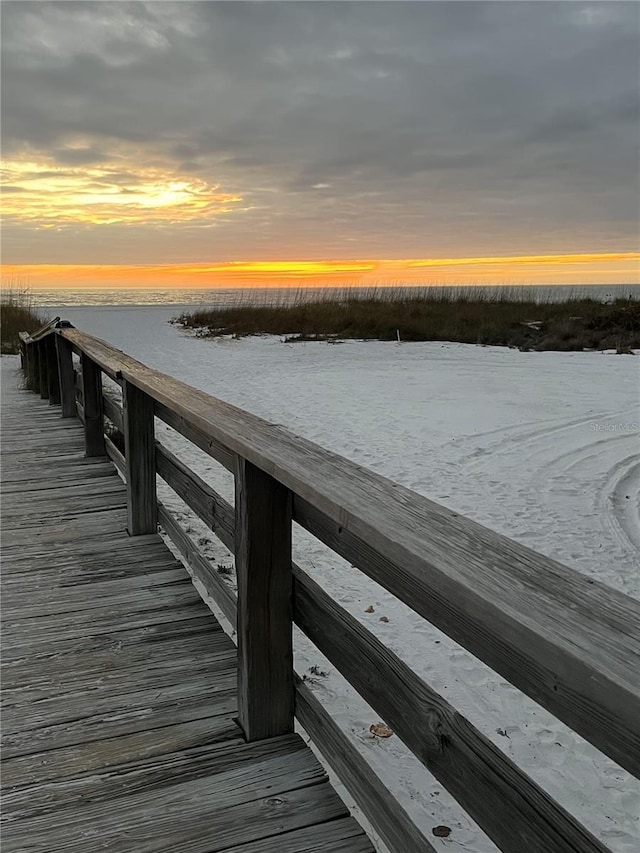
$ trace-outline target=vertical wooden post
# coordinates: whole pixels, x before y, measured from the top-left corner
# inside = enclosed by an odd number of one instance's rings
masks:
[[[42,339],[36,342],[36,347],[38,351],[39,377],[39,387],[41,399],[47,399],[49,395],[48,378],[48,367],[46,355],[46,341]]]
[[[294,728],[293,654],[292,650],[291,493],[266,473],[244,459],[238,458],[236,466],[235,532],[238,597],[237,622],[238,650],[238,697],[239,721],[248,742],[292,732]]]
[[[26,383],[26,387],[29,388],[33,387],[32,384],[32,377],[31,375],[32,369],[30,353],[30,347],[24,340],[21,345],[24,351],[24,375]]]
[[[57,335],[51,334],[45,338],[45,347],[47,362],[48,384],[49,405],[59,405],[61,397],[59,375],[57,361],[55,341]]]
[[[72,348],[70,343],[59,335],[55,335],[55,344],[60,390],[62,418],[75,417],[77,413],[75,398],[75,380],[72,355]]]
[[[39,355],[39,351],[38,344],[34,342],[28,345],[29,353],[30,377],[30,382],[31,390],[38,394],[40,390],[40,378]]]
[[[154,400],[127,380],[123,380],[122,386],[123,396],[123,408],[127,495],[128,533],[133,536],[157,532],[157,507],[154,420]]]
[[[102,390],[101,371],[98,365],[86,354],[82,352],[81,357],[83,392],[85,447],[85,453],[87,457],[101,456],[106,454],[104,439],[104,432],[102,402]]]

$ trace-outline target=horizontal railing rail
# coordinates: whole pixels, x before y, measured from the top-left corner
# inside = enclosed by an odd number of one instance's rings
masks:
[[[306,440],[146,366],[103,341],[59,323],[36,338],[23,340],[23,366],[48,394],[52,386],[52,352],[57,356],[58,398],[84,420],[87,455],[108,454],[127,482],[129,531],[133,534],[153,532],[158,522],[237,632],[239,652],[239,718],[248,739],[272,736],[292,729],[294,712],[390,848],[397,851],[432,849],[398,804],[389,805],[389,793],[293,670],[291,628],[294,621],[502,850],[583,851],[607,849],[436,692],[337,603],[292,561],[291,526],[294,521],[476,656],[631,773],[640,777],[640,605],[634,600]],[[236,557],[237,599],[169,510],[156,499],[155,476],[159,475]],[[154,437],[154,415],[233,472],[237,487],[234,507]],[[122,403],[101,388],[102,371],[122,387]],[[104,430],[105,416],[120,437],[124,453]]]

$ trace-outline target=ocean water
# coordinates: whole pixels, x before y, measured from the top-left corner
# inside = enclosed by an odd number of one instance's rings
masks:
[[[365,288],[351,287],[328,290],[324,288],[279,288],[189,289],[185,288],[163,289],[140,288],[136,289],[72,289],[36,290],[32,293],[35,304],[42,306],[157,306],[218,307],[242,304],[287,304],[304,300],[314,300],[325,297],[329,293],[353,297],[384,293],[385,288]],[[392,287],[395,293],[413,294],[417,292],[445,296],[473,296],[477,294],[497,298],[506,297],[520,300],[543,301],[559,301],[576,298],[593,298],[605,301],[617,299],[640,299],[640,284],[592,285],[477,286]]]

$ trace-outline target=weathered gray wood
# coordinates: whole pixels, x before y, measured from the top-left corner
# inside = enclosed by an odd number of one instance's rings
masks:
[[[55,337],[55,343],[60,390],[60,399],[63,418],[68,418],[75,417],[77,413],[76,409],[75,394],[75,377],[73,365],[72,350],[70,343],[58,334]]]
[[[294,493],[294,518],[337,551],[631,772],[640,776],[640,685],[636,676],[640,663],[640,603],[528,549],[316,445],[149,368],[128,357],[123,359],[110,345],[72,330],[73,341],[102,362],[121,367],[122,375],[155,398],[158,412],[163,405],[209,440],[261,467]]]
[[[166,507],[159,501],[158,506],[158,520],[177,549],[182,557],[193,571],[194,577],[198,579],[216,602],[230,623],[235,627],[237,611],[236,598],[232,591],[219,576],[211,564],[204,556]]]
[[[3,552],[8,555],[3,582],[3,850],[84,851],[95,843],[115,851],[180,851],[191,853],[249,845],[299,853],[306,848],[345,853],[372,853],[371,846],[326,781],[326,775],[297,735],[246,744],[236,723],[237,652],[157,534],[131,538],[124,534],[124,512],[112,510],[110,522],[103,511],[90,509],[122,494],[124,486],[106,460],[83,459],[81,446],[52,458],[21,449],[18,442],[11,448],[20,470],[22,452],[28,455],[26,488],[20,493],[16,477],[10,481],[9,526],[20,516],[27,520],[22,530],[3,532]],[[37,489],[67,464],[78,474],[77,484],[67,479],[55,488]],[[71,429],[54,442],[57,451],[75,441]],[[106,469],[112,477],[97,481],[85,474]],[[82,526],[66,518],[84,512]],[[40,432],[32,429],[37,450]]]
[[[82,407],[78,406],[78,411],[82,408],[84,419],[85,453],[87,457],[100,456],[105,455],[102,402],[102,388],[100,368],[89,356],[83,353],[81,357],[82,373],[82,389],[83,403]]]
[[[5,761],[3,765],[3,783],[10,792],[4,802],[5,808],[12,811],[13,804],[19,802],[18,796],[25,796],[25,789],[32,789],[45,783],[67,779],[71,781],[78,778],[78,767],[82,768],[81,778],[97,771],[172,754],[194,747],[202,747],[225,741],[228,746],[242,743],[241,732],[229,716],[221,715],[178,723],[118,737],[58,748],[53,763],[48,752],[32,753]],[[33,798],[37,791],[27,790],[31,804],[35,805]]]
[[[158,441],[156,441],[156,464],[158,473],[184,501],[207,525],[216,534],[229,550],[233,551],[235,546],[235,522],[233,508],[212,488]]]
[[[293,663],[292,640],[291,497],[288,491],[262,471],[244,460],[238,459],[236,472],[235,523],[236,544],[235,548],[238,597],[237,620],[238,652],[238,691],[239,721],[248,741],[252,741],[293,731],[294,717]]]
[[[105,435],[105,447],[107,455],[111,460],[119,472],[125,476],[126,476],[126,462],[124,456],[109,437]]]
[[[225,848],[225,853],[273,853],[277,842],[277,853],[347,853],[371,853],[371,845],[358,826],[351,818],[338,818],[330,822],[286,832],[275,839],[269,838]]]
[[[549,796],[483,735],[353,617],[331,599],[321,587],[300,569],[295,569],[295,620],[298,625],[444,786],[502,850],[518,853],[525,849],[534,853],[603,852],[607,849]]]
[[[124,432],[124,419],[122,407],[116,402],[110,394],[103,393],[103,408],[104,414],[116,427],[120,432]]]
[[[83,390],[82,371],[79,365],[78,368],[74,368],[74,389],[75,401],[79,404],[83,404],[84,400],[83,395]]]
[[[20,821],[4,837],[3,851],[11,853],[28,849],[34,853],[48,853],[52,850],[64,849],[66,853],[86,853],[87,837],[98,837],[102,845],[112,853],[154,853],[178,849],[192,853],[212,853],[259,838],[280,837],[284,828],[292,830],[345,816],[346,809],[327,783],[319,765],[309,761],[307,751],[262,761],[256,768],[240,768],[150,791],[127,795],[105,803],[87,803],[81,811],[62,808],[50,814]]]
[[[46,342],[43,340],[39,340],[35,343],[35,347],[38,354],[39,382],[40,399],[48,399],[49,390],[48,365],[46,351]]]
[[[48,388],[49,405],[59,405],[61,400],[59,375],[58,374],[58,365],[55,342],[56,334],[49,334],[44,340],[45,351],[47,362]]]
[[[231,472],[235,472],[235,455],[228,450],[222,443],[217,441],[209,435],[196,427],[185,418],[173,411],[171,407],[155,403],[155,415],[198,447],[218,461]]]
[[[157,523],[156,475],[153,400],[129,382],[125,381],[123,385],[123,405],[125,448],[125,477],[127,485],[128,531],[131,536],[156,532]]]
[[[392,853],[428,853],[434,849],[401,806],[345,735],[302,680],[297,675],[295,679],[296,697],[296,716],[326,760]]]

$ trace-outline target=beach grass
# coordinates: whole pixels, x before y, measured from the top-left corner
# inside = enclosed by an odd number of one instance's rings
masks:
[[[19,352],[19,333],[25,331],[30,333],[35,331],[47,322],[47,319],[35,305],[31,292],[27,286],[19,282],[9,281],[6,286],[3,282],[2,292],[0,296],[0,350],[2,354],[14,354]]]
[[[613,349],[624,353],[640,347],[640,301],[628,299],[605,302],[589,298],[570,298],[562,301],[519,299],[514,289],[440,289],[379,288],[361,292],[329,291],[311,296],[302,291],[286,298],[252,300],[250,294],[243,294],[235,304],[194,310],[175,318],[175,323],[203,337],[263,335],[281,335],[288,341],[332,340],[445,341],[514,347],[523,350],[575,351]]]

